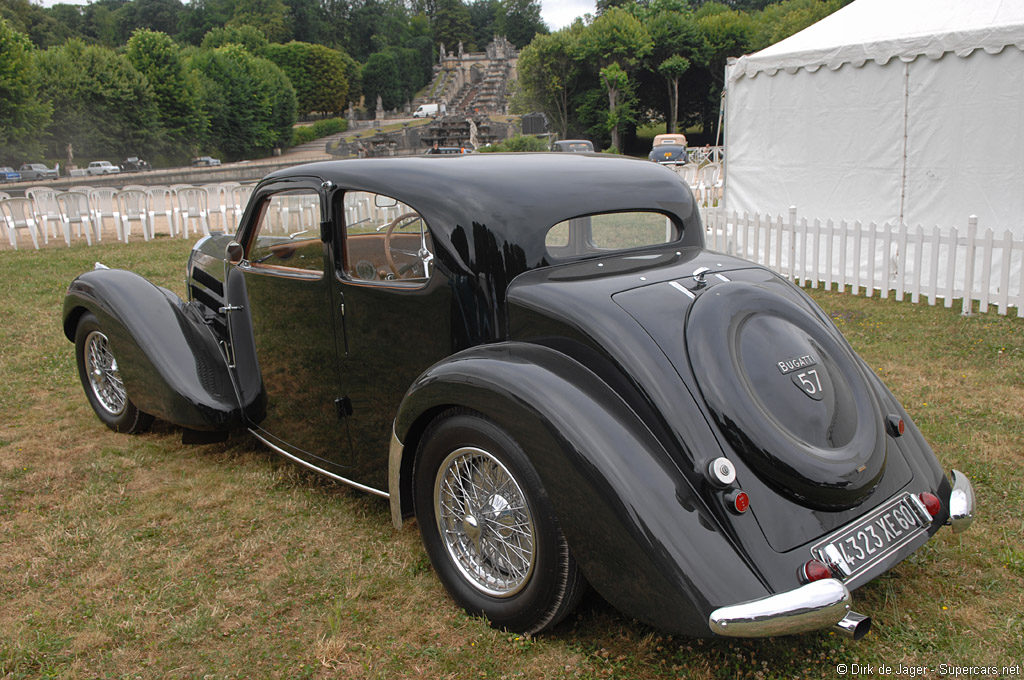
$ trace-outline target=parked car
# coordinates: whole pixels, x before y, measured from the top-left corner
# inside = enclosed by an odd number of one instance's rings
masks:
[[[221,165],[221,161],[219,159],[208,156],[199,156],[201,157],[194,158],[192,162],[192,166],[217,166]]]
[[[27,180],[31,180],[50,179],[58,177],[58,172],[56,168],[48,168],[45,164],[39,163],[26,163],[21,165],[19,171],[22,179]]]
[[[151,166],[147,161],[143,160],[136,156],[129,156],[121,163],[120,168],[122,172],[138,172],[151,170]]]
[[[457,155],[471,153],[466,147],[445,146],[433,146],[425,152],[425,155]]]
[[[8,166],[2,166],[0,169],[0,181],[11,182],[21,181],[22,177],[19,172]]]
[[[698,636],[765,637],[835,626],[851,637],[863,635],[871,620],[851,611],[851,591],[897,565],[948,523],[958,532],[971,524],[974,502],[970,481],[955,469],[948,478],[912,419],[804,291],[762,265],[705,250],[701,218],[689,189],[674,172],[637,159],[571,154],[478,154],[433,163],[420,157],[328,161],[276,171],[257,185],[237,234],[214,234],[197,242],[187,262],[187,302],[127,270],[96,269],[74,279],[64,301],[63,320],[87,398],[100,420],[118,432],[142,432],[156,416],[182,428],[184,442],[219,440],[242,428],[280,454],[344,484],[388,499],[395,527],[414,515],[436,573],[456,602],[500,627],[533,633],[554,626],[574,608],[587,583],[627,615],[669,632]]]
[[[590,153],[594,153],[594,147],[592,142],[588,140],[572,139],[567,140],[558,140],[552,143],[551,151],[556,152]]]
[[[117,174],[120,172],[120,168],[112,164],[108,161],[94,161],[89,163],[87,170],[87,175],[98,175]]]
[[[652,149],[648,156],[648,160],[667,165],[681,165],[685,164],[689,161],[687,147],[669,144],[663,144]]]

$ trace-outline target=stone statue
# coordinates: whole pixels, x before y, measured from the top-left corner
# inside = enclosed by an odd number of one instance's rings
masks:
[[[446,54],[445,49],[443,42],[441,43],[440,44],[440,55],[439,62],[443,62]]]
[[[463,42],[460,40],[458,44],[458,57],[460,60],[463,59],[464,53]]]

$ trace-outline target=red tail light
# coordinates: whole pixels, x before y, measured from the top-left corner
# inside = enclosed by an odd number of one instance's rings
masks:
[[[804,583],[808,583],[833,577],[829,568],[823,563],[817,560],[813,559],[805,563],[801,569],[801,579]]]
[[[936,496],[928,492],[919,493],[919,498],[928,512],[933,518],[940,514],[942,507],[940,499]]]

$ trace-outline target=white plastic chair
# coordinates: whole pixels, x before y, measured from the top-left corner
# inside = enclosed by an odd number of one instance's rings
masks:
[[[237,229],[240,224],[241,218],[248,204],[249,199],[254,189],[254,185],[239,185],[231,187],[229,194],[230,197],[232,220],[233,227]]]
[[[9,194],[5,192],[0,192],[0,200],[11,198],[10,194]]]
[[[153,236],[153,229],[149,219],[149,207],[148,196],[146,192],[134,189],[123,189],[116,195],[121,219],[121,232],[122,240],[127,244],[130,231],[130,223],[134,220],[140,223],[145,241],[149,241]]]
[[[17,238],[16,233],[18,229],[28,229],[34,245],[38,251],[39,244],[33,204],[31,200],[27,198],[8,197],[0,200],[0,214],[6,223],[10,244],[17,250]]]
[[[50,187],[36,186],[26,189],[25,194],[33,202],[37,219],[37,223],[43,235],[44,243],[48,243],[51,232],[55,239],[58,234],[57,225],[63,223],[56,200],[57,190]]]
[[[196,187],[180,188],[176,193],[180,217],[180,224],[183,237],[188,238],[190,220],[197,220],[199,225],[202,229],[204,235],[209,235],[209,225],[207,217],[207,194],[204,189]]]
[[[91,233],[94,229],[98,238],[98,227],[93,222],[87,194],[75,191],[68,191],[57,195],[56,199],[61,213],[66,242],[70,245],[71,234],[70,225],[75,223],[78,236],[84,234],[88,244],[92,245],[92,237]]]
[[[154,233],[156,228],[156,213],[164,214],[168,226],[168,230],[171,237],[176,236],[178,228],[178,213],[174,194],[170,188],[165,186],[149,186],[147,190],[149,205],[149,217]]]
[[[227,206],[228,202],[227,189],[221,184],[208,184],[201,187],[207,192],[207,204],[208,222],[212,228],[212,216],[216,213],[220,213],[220,226],[223,231],[227,232]]]
[[[104,219],[110,217],[114,222],[114,227],[121,241],[121,224],[117,198],[118,190],[107,187],[97,187],[88,192],[88,196],[96,228],[97,240],[101,240]]]
[[[178,197],[178,192],[187,189],[195,188],[195,186],[191,184],[175,184],[168,186],[173,196],[173,211],[177,227],[181,232],[182,226],[180,203]],[[188,235],[186,233],[182,233],[183,237]]]

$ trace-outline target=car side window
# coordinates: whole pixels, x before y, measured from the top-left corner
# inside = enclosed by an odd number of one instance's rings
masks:
[[[288,270],[316,271],[323,273],[323,246],[320,236],[321,211],[319,194],[311,190],[293,190],[270,195],[263,200],[260,207],[248,257],[251,265]]]
[[[349,191],[344,194],[344,207],[345,239],[343,265],[345,275],[352,279],[388,283],[396,285],[421,285],[428,280],[433,269],[433,247],[430,233],[422,216],[413,207],[385,195],[362,191]]]

